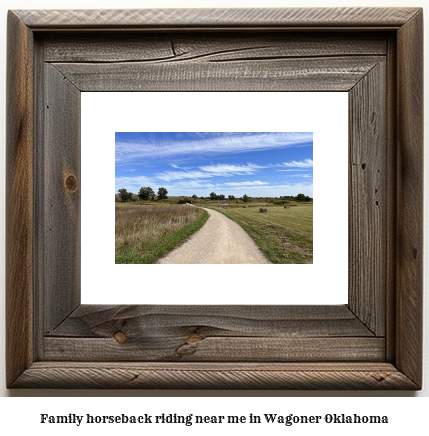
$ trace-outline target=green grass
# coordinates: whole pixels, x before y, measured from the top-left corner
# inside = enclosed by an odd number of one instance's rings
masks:
[[[254,205],[251,206],[260,206],[269,210],[267,213],[259,213],[259,207],[248,207],[244,208],[228,207],[216,207],[215,209],[221,212],[228,217],[236,222],[250,235],[261,250],[272,263],[279,264],[308,264],[313,262],[313,203],[304,203],[298,206],[286,209],[281,206],[271,206],[266,204]]]
[[[208,218],[207,212],[202,209],[185,205],[157,204],[136,205],[131,203],[120,203],[115,205],[115,264],[149,264],[153,263],[173,249],[203,226]]]

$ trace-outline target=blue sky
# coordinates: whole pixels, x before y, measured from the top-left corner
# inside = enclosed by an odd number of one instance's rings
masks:
[[[115,190],[123,188],[137,194],[140,188],[150,186],[156,193],[160,187],[167,188],[169,196],[208,196],[212,192],[240,197],[246,194],[251,197],[276,197],[301,193],[313,197],[313,134],[309,132],[161,132],[115,132]]]

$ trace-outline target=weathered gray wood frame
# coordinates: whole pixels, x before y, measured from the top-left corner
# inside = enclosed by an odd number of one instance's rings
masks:
[[[7,116],[7,313],[7,387],[103,388],[354,389],[421,389],[422,379],[423,93],[422,34],[422,9],[413,8],[324,8],[312,9],[72,11],[12,11],[8,17]],[[209,90],[244,91],[349,91],[349,303],[345,306],[89,306],[80,306],[80,92],[90,90],[119,91]]]

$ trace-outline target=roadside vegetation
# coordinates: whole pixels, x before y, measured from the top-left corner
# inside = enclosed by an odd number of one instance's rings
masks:
[[[306,203],[291,205],[287,208],[269,203],[255,203],[249,203],[246,207],[234,205],[221,206],[205,205],[222,213],[239,224],[253,239],[264,254],[273,264],[306,264],[313,263],[313,203]],[[259,208],[267,208],[267,213],[260,213]]]
[[[185,205],[159,204],[142,204],[126,202],[116,202],[115,207],[115,264],[147,264],[154,263],[161,257],[173,249],[203,226],[208,218],[207,212],[202,209]]]
[[[167,196],[168,192],[165,188],[159,188],[156,195],[151,187],[143,187],[136,195],[121,188],[115,196],[116,222],[115,263],[153,263],[173,249],[203,226],[209,217],[204,208],[217,210],[236,222],[249,234],[267,258],[274,264],[313,264],[313,199],[303,194],[274,198],[266,197],[252,198],[245,194],[240,199],[232,195],[218,195],[212,191],[209,197],[186,196],[178,197]],[[191,203],[197,207],[191,207],[182,203]],[[262,214],[259,209],[267,209]]]

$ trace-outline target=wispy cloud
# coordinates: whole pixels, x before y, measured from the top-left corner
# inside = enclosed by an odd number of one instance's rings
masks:
[[[297,195],[297,193],[302,192],[308,195],[312,195],[313,187],[313,183],[290,183],[292,184],[270,185],[264,185],[240,186],[236,186],[225,188],[230,191],[251,192],[255,195],[267,196],[286,195]],[[259,192],[261,194],[257,194],[255,191]]]
[[[248,163],[245,165],[238,165],[222,164],[206,166],[199,167],[199,169],[214,176],[222,176],[227,177],[235,175],[249,175],[253,174],[259,170],[265,167],[257,165],[256,164]]]
[[[247,190],[249,195],[262,196],[296,195],[299,191],[311,196],[312,184],[313,160],[312,133],[251,133],[242,132],[236,133],[208,132],[203,133],[187,132],[162,132],[158,133],[138,132],[125,133],[116,133],[116,189],[124,188],[135,193],[143,186],[151,186],[156,192],[159,187],[166,187],[170,196],[199,194],[207,196],[212,191],[223,194],[243,195]]]
[[[311,159],[306,159],[302,161],[295,161],[285,162],[279,165],[281,165],[281,166],[297,168],[312,168],[313,166],[313,160]]]
[[[293,174],[288,177],[308,178],[307,179],[309,178],[313,178],[313,175],[311,174]]]
[[[256,186],[269,185],[269,183],[268,182],[256,181],[246,181],[242,182],[230,182],[222,184],[225,186],[238,187],[252,186]]]
[[[212,188],[216,187],[216,185],[208,182],[207,181],[185,180],[187,181],[176,182],[173,187],[176,188],[186,188],[184,189],[191,188]]]
[[[138,176],[134,177],[116,177],[114,181],[118,184],[125,184],[130,185],[130,184],[134,185],[145,186],[149,186],[149,185],[154,183],[153,179],[142,176]]]
[[[212,184],[208,183],[200,184],[194,181],[182,181],[184,182],[175,183],[171,185],[165,185],[170,195],[190,195],[194,194],[206,196],[212,191],[213,191],[219,194],[240,196],[246,193],[252,196],[256,196],[260,197],[269,196],[271,197],[285,195],[296,195],[300,193],[311,196],[313,195],[313,184],[301,182],[302,183],[279,184],[256,184],[250,185],[232,186],[224,184]]]
[[[164,181],[169,182],[174,180],[189,179],[203,179],[212,176],[206,172],[195,170],[197,171],[167,171],[160,173],[155,174],[155,178]]]
[[[137,134],[131,139],[123,140],[121,134],[117,134],[119,138],[116,142],[116,164],[121,165],[146,159],[163,158],[171,158],[183,155],[208,155],[236,153],[260,150],[276,149],[312,145],[313,137],[312,132],[261,132],[251,133],[243,132],[228,133],[178,133],[163,137],[158,134],[144,133]]]
[[[133,177],[115,177],[115,193],[120,189],[124,188],[132,192],[137,193],[141,187],[154,186],[155,182],[153,179],[142,176],[137,176]]]
[[[229,177],[239,175],[251,175],[265,167],[249,163],[245,165],[235,165],[223,164],[202,166],[195,170],[183,171],[166,171],[162,173],[158,173],[155,175],[156,179],[168,182],[175,180],[188,179],[200,179],[216,177]]]
[[[182,167],[174,163],[169,163],[170,166],[176,169],[187,170],[191,168],[192,167]]]

